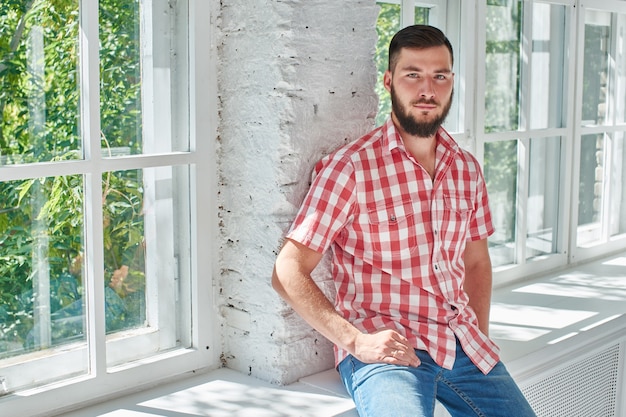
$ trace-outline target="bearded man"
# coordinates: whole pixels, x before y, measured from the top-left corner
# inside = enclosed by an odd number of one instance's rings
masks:
[[[499,358],[499,349],[489,337],[489,316],[492,282],[492,271],[486,238],[494,232],[484,179],[476,158],[461,148],[441,126],[451,106],[454,82],[452,45],[443,33],[432,26],[414,25],[397,32],[389,46],[389,66],[383,81],[392,98],[392,112],[384,125],[327,156],[315,166],[313,183],[288,233],[276,261],[272,281],[274,288],[308,323],[335,344],[336,367],[361,416],[433,416],[436,399],[454,416],[534,416],[535,414]],[[333,305],[311,279],[311,273],[329,248],[332,252],[332,272],[337,291]]]

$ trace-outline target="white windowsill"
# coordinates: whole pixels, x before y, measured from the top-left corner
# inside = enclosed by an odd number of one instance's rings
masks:
[[[145,391],[62,415],[66,417],[92,417],[96,416],[117,417],[185,416],[238,417],[289,417],[293,416],[310,417],[332,416],[341,417],[357,417],[352,401],[347,396],[334,370],[327,371],[304,379],[288,386],[280,387],[226,368],[222,368],[211,372],[195,376]]]
[[[626,333],[626,254],[586,264],[520,284],[516,284],[498,289],[494,292],[493,300],[491,334],[502,349],[502,358],[515,378],[522,380],[532,366],[540,366],[552,355],[566,355],[582,343],[607,337],[616,329]],[[196,416],[281,417],[291,416],[312,417],[357,417],[352,401],[348,398],[335,370],[330,370],[304,378],[289,386],[279,387],[228,369],[220,369],[209,373],[198,375],[126,397],[113,400],[63,415],[67,417],[82,417],[105,416],[110,417],[135,416],[140,417],[192,415]]]

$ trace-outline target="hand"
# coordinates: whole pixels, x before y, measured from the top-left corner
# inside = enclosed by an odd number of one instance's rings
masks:
[[[419,366],[421,362],[417,357],[413,348],[405,337],[393,330],[383,330],[376,333],[359,335],[355,341],[355,349],[354,356],[363,363],[386,363],[404,366],[411,366],[415,367]]]

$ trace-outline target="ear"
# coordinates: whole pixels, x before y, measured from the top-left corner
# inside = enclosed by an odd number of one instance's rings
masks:
[[[392,77],[391,71],[387,70],[386,71],[384,74],[383,82],[384,84],[384,88],[389,92],[391,91]]]

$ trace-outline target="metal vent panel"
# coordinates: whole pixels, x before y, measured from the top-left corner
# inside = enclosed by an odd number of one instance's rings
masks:
[[[617,417],[617,411],[620,353],[620,345],[616,344],[591,355],[584,357],[570,365],[557,369],[548,376],[522,388],[525,395],[539,417]]]

